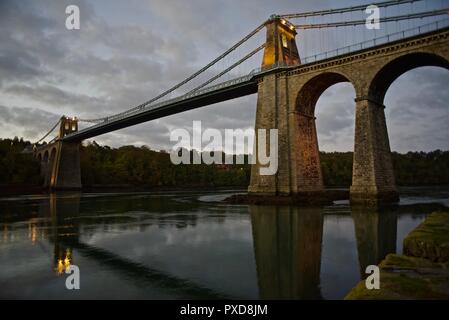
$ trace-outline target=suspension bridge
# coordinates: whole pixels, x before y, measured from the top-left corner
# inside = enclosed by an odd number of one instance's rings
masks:
[[[278,173],[272,176],[259,176],[259,164],[253,165],[249,193],[260,194],[293,195],[306,198],[321,194],[324,188],[318,153],[314,113],[315,104],[322,92],[337,82],[351,82],[356,92],[356,121],[353,176],[351,196],[354,201],[396,201],[398,196],[393,173],[383,105],[383,99],[390,84],[403,73],[413,68],[427,65],[449,67],[449,2],[443,1],[430,3],[422,0],[396,0],[373,3],[381,12],[379,19],[380,29],[366,27],[366,5],[291,14],[273,15],[216,58],[183,80],[145,102],[119,113],[96,118],[74,117],[62,117],[35,145],[35,155],[41,162],[46,185],[55,188],[81,188],[79,161],[79,144],[83,140],[141,123],[217,103],[257,93],[256,129],[279,129]],[[254,66],[255,59],[262,60],[261,66],[244,71],[245,66]],[[40,144],[59,128],[59,133],[48,143]],[[78,129],[79,123],[87,123],[86,127]],[[300,41],[299,51],[296,38],[299,33]]]

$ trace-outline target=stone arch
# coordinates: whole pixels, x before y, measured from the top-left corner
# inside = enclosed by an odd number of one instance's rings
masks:
[[[47,149],[44,153],[43,160],[44,163],[48,163],[49,159],[49,153]]]
[[[51,150],[50,157],[50,161],[53,161],[55,159],[56,153],[56,149],[54,146]]]
[[[340,72],[326,72],[317,75],[308,80],[301,88],[298,93],[296,100],[296,111],[310,116],[314,116],[315,106],[319,98],[325,90],[335,84],[343,82],[348,82],[352,84],[355,90],[353,82],[349,78],[349,77]]]
[[[353,171],[351,191],[351,201],[355,203],[371,203],[396,202],[400,199],[395,180],[385,114],[384,100],[388,89],[397,78],[409,70],[424,66],[436,66],[449,69],[449,60],[443,51],[441,55],[436,51],[428,51],[421,49],[417,51],[404,53],[394,58],[387,58],[386,63],[382,59],[378,59],[378,66],[371,76],[366,77],[366,88],[361,88],[364,94],[357,94],[356,103],[356,116],[354,146]]]
[[[387,63],[383,66],[380,69],[371,80],[368,91],[368,97],[383,105],[383,103],[387,90],[397,78],[408,71],[419,67],[428,66],[435,66],[445,68],[449,70],[449,60],[442,56],[434,53],[424,52],[415,52],[403,55]]]
[[[391,154],[384,109],[384,99],[389,88],[396,79],[406,72],[419,67],[428,66],[435,66],[449,69],[449,58],[434,52],[421,51],[404,54],[381,65],[369,82],[366,95],[357,96],[354,159],[351,192],[351,200],[357,202],[393,202],[399,200],[399,195],[394,176]]]
[[[294,147],[294,169],[296,173],[294,176],[296,181],[293,182],[298,193],[301,192],[324,192],[324,186],[319,155],[319,150],[315,118],[315,107],[319,98],[326,89],[337,83],[346,82],[352,83],[346,75],[335,72],[327,72],[316,75],[309,80],[299,89],[295,103]]]
[[[40,163],[42,160],[42,154],[40,153],[38,153],[37,158]]]

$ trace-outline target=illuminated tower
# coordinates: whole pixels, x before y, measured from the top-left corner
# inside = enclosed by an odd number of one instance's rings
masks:
[[[296,65],[300,64],[300,59],[295,39],[296,33],[294,25],[287,21],[287,20],[276,15],[272,15],[265,25],[267,30],[266,45],[264,51],[264,55],[262,63],[262,68],[267,68],[277,64],[278,65]]]
[[[75,117],[71,118],[64,116],[61,118],[61,122],[59,134],[59,138],[62,138],[67,135],[74,132],[78,131],[78,119]]]

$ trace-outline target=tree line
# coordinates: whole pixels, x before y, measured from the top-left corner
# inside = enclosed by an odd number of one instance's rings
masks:
[[[171,163],[169,154],[165,152],[154,151],[147,147],[125,146],[118,148],[113,148],[92,142],[81,146],[80,155],[82,185],[87,187],[106,185],[148,187],[221,187],[228,186],[245,187],[249,184],[250,176],[250,166],[245,156],[245,164],[221,165],[208,165],[204,164],[188,165],[184,164],[176,165]],[[404,154],[393,152],[392,156],[397,185],[405,186],[422,185],[449,185],[449,151],[436,150],[429,152],[409,152]],[[22,153],[25,148],[31,148],[30,142],[17,138],[11,139],[0,139],[0,185],[38,185],[42,183],[42,179],[40,175],[40,165],[31,153]],[[325,186],[339,186],[346,187],[351,185],[353,152],[320,152],[320,158]],[[222,154],[223,160],[226,155]]]

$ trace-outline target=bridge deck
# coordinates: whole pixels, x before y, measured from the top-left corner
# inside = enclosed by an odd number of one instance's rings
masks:
[[[119,118],[115,120],[101,123],[87,128],[66,136],[61,140],[66,141],[79,141],[113,131],[131,126],[148,121],[179,113],[193,109],[244,96],[257,93],[257,83],[254,76],[246,76],[246,79],[229,85],[220,87],[212,91],[206,90],[200,93],[184,99],[175,98],[156,105],[145,110]]]

